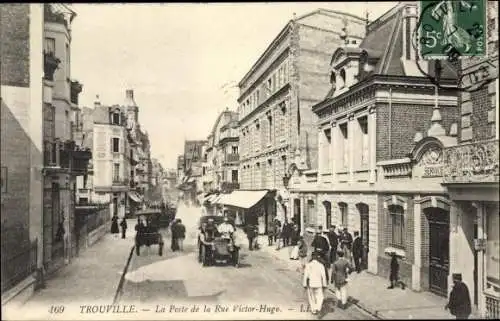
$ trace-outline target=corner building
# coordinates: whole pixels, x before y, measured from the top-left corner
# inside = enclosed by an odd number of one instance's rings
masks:
[[[283,187],[283,178],[288,171],[292,159],[297,153],[305,166],[315,167],[317,163],[317,137],[315,127],[316,117],[311,110],[311,106],[322,100],[328,89],[328,68],[332,52],[340,45],[339,35],[343,26],[348,24],[352,31],[352,42],[359,43],[364,35],[366,22],[360,17],[331,10],[320,9],[289,21],[257,61],[239,83],[240,93],[238,100],[239,105],[240,145],[240,170],[242,190],[273,190],[286,197],[276,199],[287,200]],[[267,209],[267,222],[276,216],[282,221],[289,218],[286,201],[279,202],[271,201]]]

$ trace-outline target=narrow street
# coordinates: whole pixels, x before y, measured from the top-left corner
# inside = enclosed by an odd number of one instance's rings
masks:
[[[163,256],[158,256],[157,245],[141,249],[141,255],[132,258],[121,298],[120,304],[134,304],[140,309],[158,310],[158,313],[177,313],[176,317],[184,318],[181,308],[175,312],[170,310],[174,304],[191,308],[198,303],[202,314],[205,305],[211,309],[210,314],[203,313],[204,317],[217,319],[232,318],[238,313],[237,318],[256,318],[256,314],[265,319],[312,319],[316,318],[306,310],[308,305],[305,291],[302,287],[300,273],[289,268],[285,262],[275,259],[269,254],[263,251],[249,251],[245,245],[241,252],[239,268],[221,265],[208,267],[203,267],[197,262],[196,233],[194,226],[187,225],[188,237],[185,242],[184,252],[171,252],[169,232],[162,231],[167,249]],[[372,319],[356,307],[351,306],[344,310],[334,307],[334,298],[330,291],[326,291],[325,310],[326,314],[321,317],[325,319]],[[192,314],[186,313],[185,317],[189,318]]]

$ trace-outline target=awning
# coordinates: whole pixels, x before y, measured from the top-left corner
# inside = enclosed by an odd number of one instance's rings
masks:
[[[228,194],[222,194],[220,198],[216,203],[226,205],[233,206],[246,209],[251,208],[264,198],[269,191],[265,190],[263,191],[234,191]]]
[[[193,177],[189,177],[186,181],[186,183],[189,183],[194,182],[194,178]]]
[[[137,203],[138,203],[142,202],[142,198],[136,193],[135,192],[131,192],[128,194],[131,200]]]

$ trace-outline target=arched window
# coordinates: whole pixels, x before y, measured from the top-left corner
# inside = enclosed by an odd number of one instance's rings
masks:
[[[308,200],[307,203],[307,215],[305,215],[305,222],[304,222],[306,227],[311,225],[312,221],[313,223],[313,219],[315,212],[314,208],[315,206],[314,201],[312,200]]]
[[[112,114],[112,124],[115,125],[120,125],[120,114],[119,110],[115,110]]]
[[[325,209],[326,227],[327,228],[329,229],[332,225],[331,218],[331,203],[328,201],[324,201],[323,204]]]
[[[389,215],[389,223],[391,227],[391,243],[390,245],[395,247],[404,248],[404,208],[399,205],[391,205],[388,207]]]
[[[331,72],[330,77],[330,83],[335,90],[336,87],[336,74],[333,72]]]

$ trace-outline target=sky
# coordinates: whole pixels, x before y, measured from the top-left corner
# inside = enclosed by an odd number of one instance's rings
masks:
[[[133,89],[135,101],[139,107],[139,122],[150,136],[152,157],[157,158],[165,168],[176,168],[177,156],[183,152],[185,139],[206,139],[219,113],[227,108],[237,110],[238,83],[295,13],[299,16],[319,8],[331,9],[358,15],[364,18],[367,9],[370,20],[374,20],[396,5],[396,2],[303,2],[299,3],[257,3],[235,4],[226,3],[192,4],[73,4],[72,9],[78,14],[72,25],[72,77],[84,85],[79,98],[80,106],[92,107],[97,95],[103,105],[120,104],[124,103],[126,89]]]

